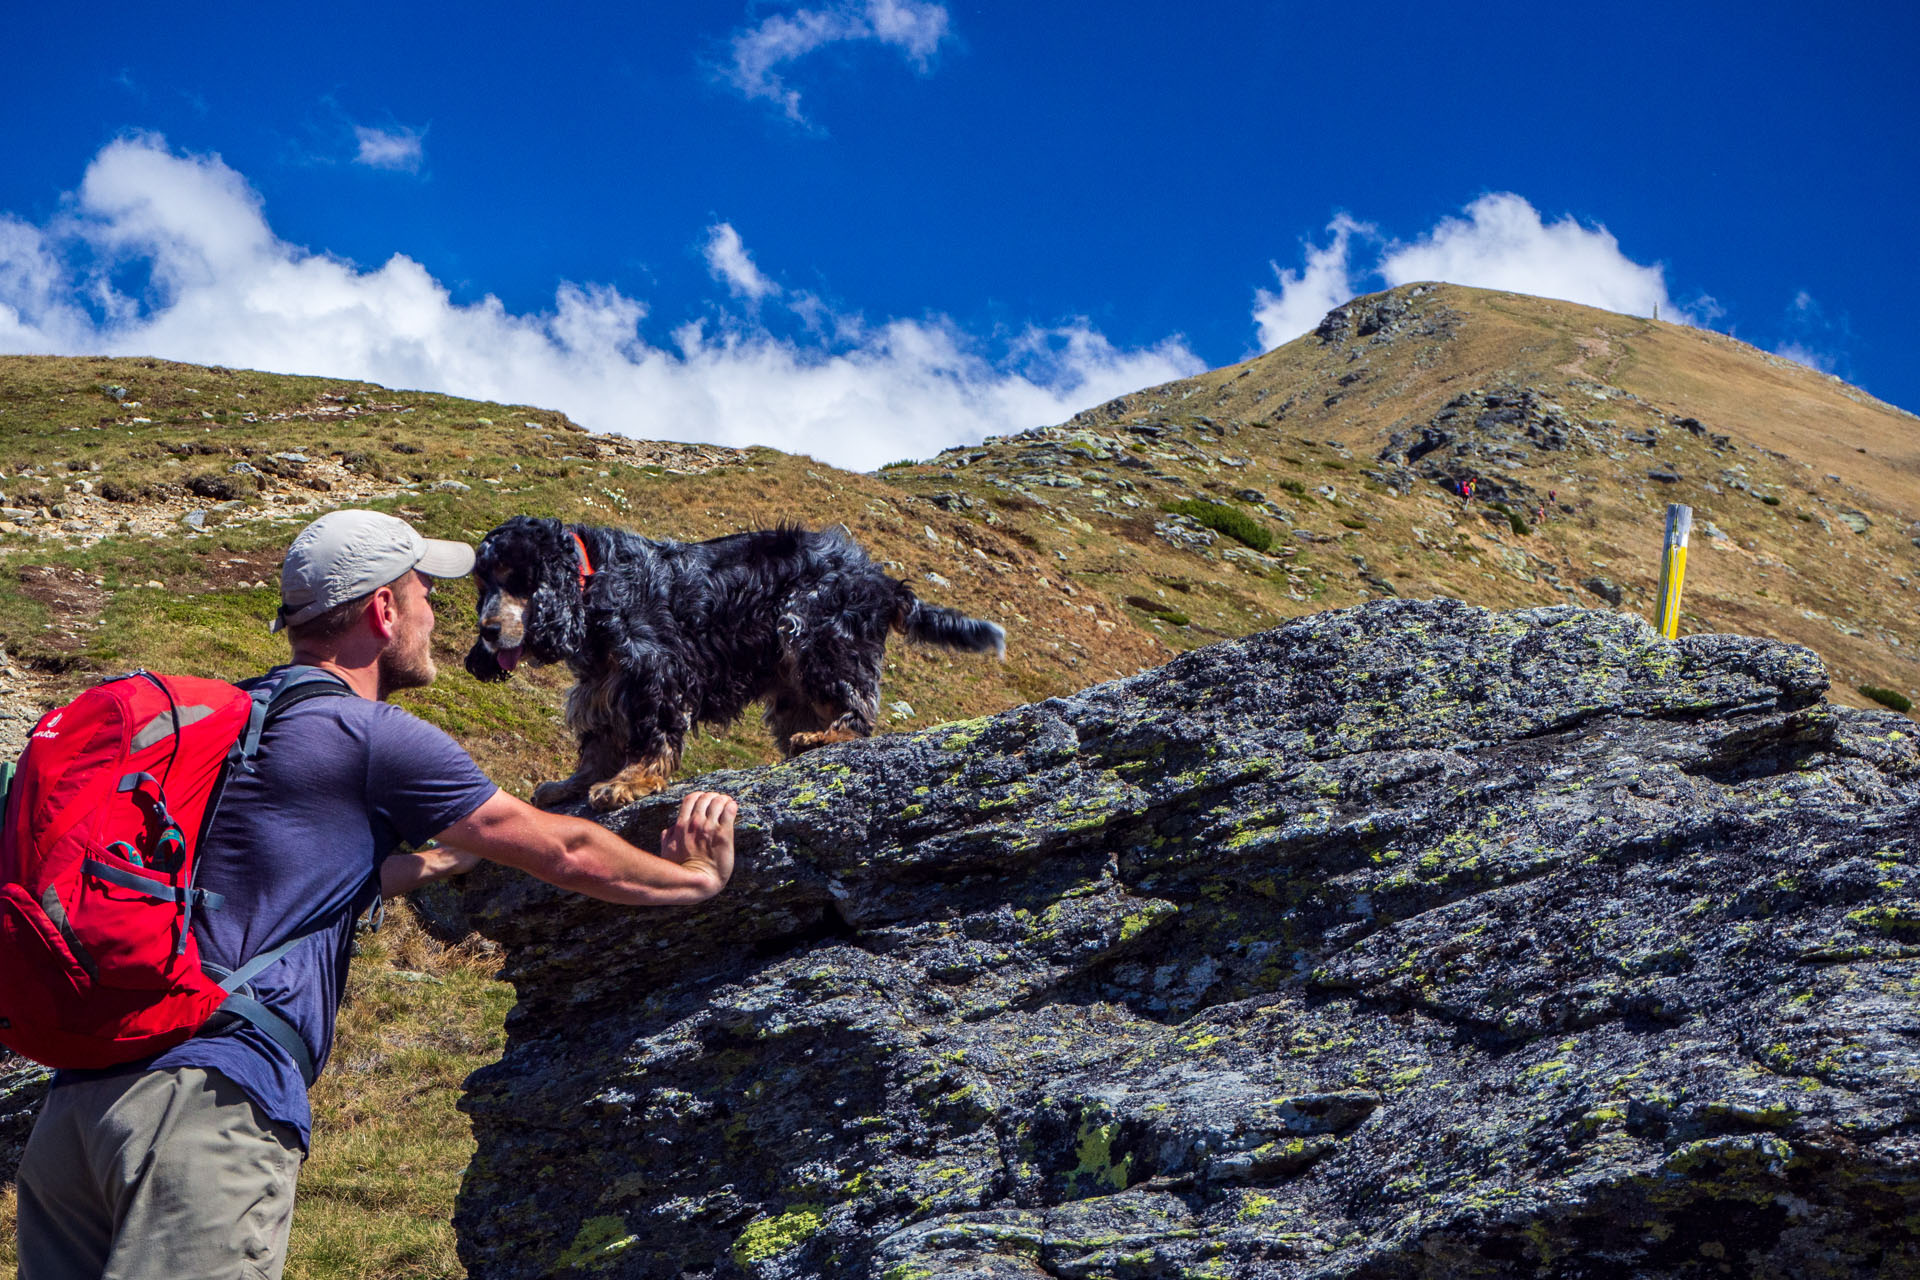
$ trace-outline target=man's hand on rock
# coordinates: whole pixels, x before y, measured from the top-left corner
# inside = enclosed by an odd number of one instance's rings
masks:
[[[722,793],[695,791],[684,796],[675,822],[661,833],[659,856],[687,867],[708,870],[717,877],[719,887],[730,881],[734,866],[734,824],[739,805],[733,798]]]

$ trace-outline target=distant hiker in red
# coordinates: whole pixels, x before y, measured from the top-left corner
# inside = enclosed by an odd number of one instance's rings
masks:
[[[17,1255],[20,1280],[156,1280],[192,1277],[279,1278],[284,1268],[297,1179],[310,1137],[309,1085],[329,1059],[359,906],[492,860],[592,898],[632,905],[693,904],[720,893],[732,874],[735,801],[716,792],[689,793],[655,856],[587,820],[536,809],[494,786],[449,735],[386,700],[391,693],[434,681],[432,581],[470,573],[475,552],[463,543],[426,539],[397,517],[366,511],[335,511],[319,518],[294,540],[281,571],[282,604],[271,629],[289,635],[292,661],[265,680],[337,681],[337,694],[294,702],[265,722],[251,770],[233,770],[197,854],[206,901],[190,922],[206,965],[251,972],[251,999],[271,1016],[262,1023],[216,1011],[196,1035],[163,1052],[115,1067],[58,1071],[17,1168]]]

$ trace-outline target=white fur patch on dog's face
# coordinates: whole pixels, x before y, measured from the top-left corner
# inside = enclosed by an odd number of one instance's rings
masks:
[[[483,597],[479,606],[478,619],[482,632],[482,643],[490,652],[521,648],[525,641],[527,600],[509,595],[502,590],[493,590]],[[487,639],[485,628],[498,627],[497,639]]]

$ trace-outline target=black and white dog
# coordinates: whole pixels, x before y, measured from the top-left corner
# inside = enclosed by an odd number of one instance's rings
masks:
[[[517,515],[489,533],[476,553],[479,638],[466,658],[466,669],[482,680],[504,680],[521,660],[568,664],[577,680],[567,700],[567,722],[578,738],[578,765],[571,778],[537,787],[533,803],[550,808],[586,796],[597,809],[614,809],[665,786],[678,765],[686,735],[696,724],[728,724],[755,700],[765,701],[765,720],[784,754],[871,735],[877,716],[884,649],[889,629],[921,642],[1005,657],[1005,633],[999,625],[918,601],[909,586],[886,575],[844,533],[785,526],[690,543],[648,538],[620,530]]]

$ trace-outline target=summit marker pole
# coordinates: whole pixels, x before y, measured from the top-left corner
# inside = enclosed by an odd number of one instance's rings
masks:
[[[1665,536],[1656,609],[1655,625],[1663,639],[1675,639],[1677,635],[1683,582],[1693,513],[1691,507],[1683,504],[1668,504]]]

